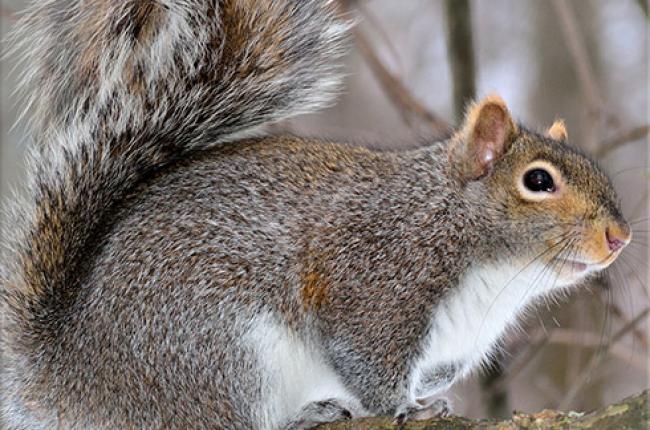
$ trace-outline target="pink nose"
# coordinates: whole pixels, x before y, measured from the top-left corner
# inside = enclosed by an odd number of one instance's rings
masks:
[[[615,234],[613,234],[609,227],[606,230],[606,238],[608,245],[609,250],[613,252],[617,251],[624,247],[629,239],[623,239],[619,237]]]

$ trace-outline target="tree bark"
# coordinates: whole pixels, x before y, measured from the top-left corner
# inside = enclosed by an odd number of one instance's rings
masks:
[[[545,410],[532,414],[515,412],[510,419],[505,421],[491,420],[471,420],[466,418],[454,416],[414,422],[410,422],[401,427],[402,430],[468,430],[472,429],[489,430],[513,430],[528,429],[532,430],[553,429],[596,429],[600,430],[645,429],[650,428],[650,389],[641,393],[618,402],[591,413],[571,412],[563,412],[551,410]],[[394,424],[392,419],[387,417],[376,417],[352,420],[322,425],[317,429],[322,430],[380,430],[399,429]]]
[[[474,99],[476,95],[475,82],[475,66],[472,31],[471,10],[469,0],[446,0],[445,4],[447,31],[447,50],[453,82],[453,95],[455,119],[458,125],[462,122],[466,104]]]

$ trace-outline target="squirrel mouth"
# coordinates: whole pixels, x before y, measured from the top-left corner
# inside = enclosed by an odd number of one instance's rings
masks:
[[[560,270],[566,269],[571,271],[574,273],[578,273],[586,271],[590,265],[584,262],[573,260],[561,258],[555,258],[560,262],[561,266],[560,265]]]

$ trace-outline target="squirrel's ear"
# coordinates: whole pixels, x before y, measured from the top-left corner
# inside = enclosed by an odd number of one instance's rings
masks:
[[[545,136],[558,141],[566,141],[568,138],[568,134],[565,125],[564,121],[558,118],[552,125],[545,133]]]
[[[492,95],[485,98],[478,103],[472,104],[467,112],[464,125],[461,129],[452,139],[449,152],[450,161],[460,179],[466,182],[478,179],[490,173],[495,162],[505,153],[516,133],[517,129],[505,103],[500,97]]]

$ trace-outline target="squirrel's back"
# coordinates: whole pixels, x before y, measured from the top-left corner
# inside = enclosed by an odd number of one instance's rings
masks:
[[[259,126],[320,107],[328,101],[340,78],[335,60],[339,55],[347,24],[337,18],[334,2],[313,0],[141,1],[103,1],[64,0],[37,3],[21,24],[22,50],[26,51],[25,61],[34,69],[23,86],[31,92],[36,144],[30,159],[29,198],[12,209],[13,217],[7,224],[12,232],[5,255],[2,332],[5,373],[5,412],[27,405],[42,381],[33,380],[35,367],[52,367],[57,359],[60,337],[91,270],[94,258],[101,253],[120,203],[142,182],[171,164],[204,150],[254,133]]]

